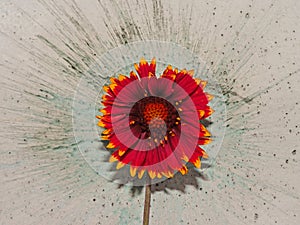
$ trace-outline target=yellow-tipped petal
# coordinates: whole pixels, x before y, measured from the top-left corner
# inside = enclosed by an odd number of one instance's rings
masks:
[[[109,84],[111,85],[109,86],[112,91],[116,90],[115,89],[118,85],[115,83],[111,83],[113,84]]]
[[[162,176],[161,173],[158,173],[157,175],[157,179],[158,177],[159,179],[163,177]]]
[[[105,147],[110,148],[115,148],[116,146],[112,143],[111,142]]]
[[[201,80],[200,85],[202,88],[203,89],[206,87],[207,83],[207,81],[205,81]]]
[[[186,74],[188,72],[186,71],[188,70],[184,69],[180,71],[181,73]]]
[[[111,163],[117,161],[118,161],[118,159],[112,155],[111,155],[109,159],[110,164]]]
[[[211,108],[210,107],[209,114],[209,115],[213,114],[215,111]]]
[[[201,162],[199,158],[194,162],[193,163],[196,168],[200,168],[201,166]]]
[[[187,71],[190,76],[193,76],[194,74],[194,70],[189,70]]]
[[[210,101],[215,97],[213,95],[206,93],[206,97],[208,101]]]
[[[143,58],[140,59],[140,64],[143,65],[147,64],[147,61]]]
[[[112,77],[110,77],[110,82],[114,84],[116,83],[116,78]]]
[[[161,172],[162,175],[168,178],[169,178],[168,173],[166,172]]]
[[[105,127],[105,125],[101,120],[98,122],[98,126],[103,127]]]
[[[103,95],[102,98],[103,102],[104,101],[108,100],[108,95]],[[101,113],[101,110],[100,111]]]
[[[136,174],[137,168],[135,167],[130,166],[130,174],[133,178]]]
[[[107,135],[111,133],[111,129],[107,129],[102,132],[103,135]]]
[[[174,81],[176,79],[176,75],[174,74],[168,76]]]
[[[201,118],[205,115],[205,111],[203,110],[198,110],[199,116]]]
[[[137,72],[139,69],[139,65],[135,63],[134,66]]]
[[[156,173],[152,171],[148,171],[148,173],[151,179],[154,179],[156,177]]]
[[[118,77],[119,81],[124,81],[122,80],[126,79],[126,76],[121,74],[119,74],[119,79]]]
[[[211,138],[208,138],[204,139],[204,142],[200,144],[202,145],[206,145],[212,142],[212,139]]]
[[[125,155],[123,154],[127,151],[125,150],[120,150],[119,148],[118,152],[119,156]]]
[[[148,73],[148,78],[154,77],[154,74],[151,72]]]
[[[197,78],[194,79],[197,85],[199,85],[201,81],[201,79]]]
[[[106,92],[108,92],[109,88],[109,86],[103,86],[103,90]]]
[[[101,139],[104,140],[109,140],[110,139],[109,136],[101,136]]]
[[[156,65],[156,58],[153,58],[151,61],[151,65]]]
[[[141,179],[143,177],[145,170],[142,170],[138,171],[138,178]]]
[[[124,167],[125,164],[121,162],[118,162],[117,167],[116,165],[116,169],[120,169],[120,168]]]
[[[205,152],[203,152],[203,156],[201,157],[205,158],[209,158],[208,154]]]
[[[130,72],[130,77],[138,78],[137,77],[137,76],[135,72],[133,71]],[[137,65],[136,63],[134,66]],[[135,66],[135,68],[136,68],[136,67]]]
[[[202,133],[203,131],[203,136],[206,137],[210,137],[211,135],[209,131],[208,131],[204,125],[200,124],[201,128]]]
[[[181,158],[185,161],[188,162],[189,160],[189,158],[185,155]]]
[[[184,175],[188,172],[188,171],[187,167],[185,165],[179,170],[183,176]]]
[[[173,173],[169,171],[168,174],[168,175],[171,179],[173,177]]]

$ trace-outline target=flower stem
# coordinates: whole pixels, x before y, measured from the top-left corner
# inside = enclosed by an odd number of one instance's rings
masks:
[[[149,221],[150,209],[151,193],[151,184],[147,185],[146,184],[145,191],[145,195],[144,208],[143,225],[149,225]]]

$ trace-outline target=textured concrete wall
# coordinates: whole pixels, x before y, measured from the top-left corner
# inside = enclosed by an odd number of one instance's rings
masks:
[[[300,224],[299,150],[300,118],[299,114],[300,78],[300,39],[299,0],[258,1],[233,0],[227,1],[215,0],[211,1],[115,0],[72,0],[68,1],[60,0],[2,0],[0,4],[0,39],[1,153],[0,161],[1,177],[0,224],[141,224],[144,198],[142,188],[119,185],[96,173],[85,160],[79,150],[77,141],[74,137],[72,112],[73,100],[81,80],[94,78],[93,86],[101,90],[102,80],[111,75],[98,68],[118,72],[120,68],[108,53],[113,49],[134,42],[152,40],[175,44],[188,50],[204,62],[211,77],[221,90],[227,110],[227,117],[223,124],[226,131],[220,150],[212,165],[207,169],[193,170],[186,176],[176,175],[175,178],[153,186],[153,191],[150,224]],[[174,52],[166,63],[182,62],[185,57]],[[95,93],[86,87],[86,98]],[[134,57],[144,57],[144,51]],[[130,58],[130,53],[125,52],[124,57]],[[99,153],[99,160],[105,164]],[[96,99],[90,97],[91,104]]]

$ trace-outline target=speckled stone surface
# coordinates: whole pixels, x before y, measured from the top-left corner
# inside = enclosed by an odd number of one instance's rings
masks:
[[[299,147],[300,123],[299,107],[300,85],[300,22],[299,18],[300,2],[296,0],[260,1],[220,0],[206,1],[190,0],[186,1],[140,0],[112,1],[96,0],[48,0],[6,0],[0,2],[0,58],[1,142],[0,173],[1,179],[0,224],[8,225],[13,224],[106,224],[142,224],[144,188],[121,186],[96,173],[84,159],[77,146],[73,131],[72,106],[78,83],[88,75],[97,77],[99,72],[94,66],[98,59],[114,48],[140,41],[155,40],[182,46],[204,61],[221,88],[227,108],[226,133],[219,152],[213,165],[202,171],[191,170],[185,177],[177,174],[174,178],[153,186],[150,224],[283,224],[296,225],[300,223]],[[105,64],[109,67],[119,68],[108,55]],[[175,59],[180,59],[181,55],[175,55]],[[91,90],[86,90],[88,97]]]

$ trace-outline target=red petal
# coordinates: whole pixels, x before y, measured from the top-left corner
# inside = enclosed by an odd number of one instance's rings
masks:
[[[140,61],[139,65],[135,64],[135,68],[137,72],[141,78],[155,76],[155,73],[156,63],[155,59],[152,59],[151,63],[149,65],[148,62],[144,59],[142,58]]]

